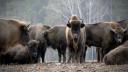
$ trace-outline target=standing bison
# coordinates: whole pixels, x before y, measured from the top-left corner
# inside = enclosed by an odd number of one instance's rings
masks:
[[[68,22],[67,25],[65,32],[67,43],[67,44],[69,51],[69,58],[68,62],[72,62],[75,63],[73,62],[77,63],[84,62],[84,58],[83,60],[84,56],[83,58],[84,54],[85,46],[86,37],[85,26],[83,22],[82,20],[81,22],[80,18],[79,20],[77,16],[71,16],[71,17]]]
[[[128,64],[128,41],[125,42],[125,43],[112,50],[107,54],[105,55],[103,60],[105,64],[110,65],[115,65]]]
[[[2,52],[1,57],[1,63],[4,64],[16,63],[20,64],[33,63],[37,62],[37,55],[38,41],[34,40],[30,40],[26,46],[25,44],[25,46],[21,44],[17,44],[12,47],[8,48],[6,51]]]
[[[47,43],[46,45],[46,39],[45,41],[44,37],[42,33],[47,30],[51,28],[50,27],[46,25],[40,24],[33,24],[35,25],[31,25],[29,28],[29,34],[30,40],[35,40],[39,41],[38,52],[38,62],[40,62],[40,56],[42,58],[42,62],[44,62],[45,55]]]
[[[65,56],[66,52],[66,49],[67,45],[66,41],[65,32],[66,27],[62,26],[56,26],[50,29],[45,32],[44,31],[44,36],[47,42],[48,46],[50,46],[54,49],[57,49],[58,50],[59,62],[61,62],[61,55],[63,55],[63,62],[66,62],[66,54]]]
[[[86,25],[87,40],[87,42],[86,40],[87,45],[92,45],[98,47],[97,50],[98,57],[96,58],[98,58],[98,62],[101,61],[102,61],[102,60],[104,56],[104,55],[117,46],[122,43],[124,36],[124,35],[126,31],[126,29],[124,29],[118,24],[120,23],[114,22],[100,22],[102,23],[90,24]]]
[[[1,57],[2,53],[3,53],[11,47],[16,46],[14,45],[19,44],[26,45],[29,40],[28,30],[26,24],[21,23],[18,21],[14,20],[10,20],[0,19],[0,59],[1,61]]]

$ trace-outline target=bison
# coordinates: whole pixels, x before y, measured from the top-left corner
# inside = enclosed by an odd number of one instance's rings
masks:
[[[24,24],[18,21],[14,20],[10,20],[0,19],[0,60],[1,58],[1,53],[5,52],[8,48],[12,47],[16,44],[18,43],[24,45],[26,45],[29,40],[28,29],[27,28],[27,24]]]
[[[117,46],[122,43],[124,36],[124,35],[126,31],[126,29],[124,29],[120,26],[118,22],[100,22],[102,23],[90,24],[86,24],[86,31],[87,39],[86,44],[88,45],[92,45],[98,47],[97,50],[98,57],[97,58],[98,62],[102,62],[102,60],[104,56],[104,55]]]
[[[46,49],[46,45],[47,45],[45,38],[44,40],[43,32],[51,28],[50,27],[50,26],[45,25],[41,24],[32,24],[34,25],[30,25],[29,30],[29,34],[30,40],[35,40],[39,41],[38,52],[38,62],[41,62],[40,59],[41,58],[42,58],[42,62],[45,62],[44,61]]]
[[[84,54],[85,49],[86,35],[85,28],[85,24],[82,22],[84,21],[82,21],[76,16],[71,16],[71,17],[68,22],[67,25],[65,32],[67,43],[67,44],[69,51],[69,57],[68,62],[79,63],[84,62],[84,58],[83,60],[84,57],[83,57],[85,53]]]
[[[1,53],[1,63],[4,64],[18,63],[19,64],[33,63],[37,62],[37,52],[38,44],[39,42],[35,40],[30,40],[26,46],[25,44],[25,46],[21,44],[17,44],[12,47],[8,48],[6,51]]]
[[[128,41],[126,41],[126,42],[116,48],[112,50],[104,56],[103,60],[106,65],[117,65],[128,64]]]
[[[61,62],[61,55],[63,55],[63,61],[65,64],[66,60],[66,49],[67,45],[66,41],[65,32],[66,27],[64,26],[54,26],[54,27],[44,32],[44,36],[47,42],[47,45],[52,47],[53,49],[57,49],[58,50],[58,54],[59,60],[57,61]]]

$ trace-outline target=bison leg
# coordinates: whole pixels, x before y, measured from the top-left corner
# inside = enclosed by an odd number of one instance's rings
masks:
[[[45,54],[46,50],[44,51],[43,51],[41,55],[42,61],[43,62],[45,62]]]
[[[72,58],[71,56],[72,60],[72,63],[77,63],[77,58],[78,58],[76,54],[73,52],[72,53]]]
[[[62,51],[61,49],[61,53],[63,56],[63,63],[67,62],[66,61],[66,48]]]
[[[67,62],[66,61],[66,53],[63,53],[63,63]]]
[[[73,51],[70,47],[69,50],[68,62],[69,63],[73,62]]]
[[[85,48],[82,55],[81,54],[81,59],[80,63],[84,63],[85,62],[86,54],[87,47],[85,47]]]
[[[71,63],[71,58],[72,60],[71,56],[72,58],[72,51],[71,46],[68,46],[68,55],[69,53],[68,57],[68,61],[66,62]]]
[[[76,60],[75,61],[76,63],[80,63],[81,55],[79,52],[77,55],[75,53]],[[83,60],[83,57],[82,58]]]
[[[72,53],[69,51],[68,62],[69,64],[71,61]]]
[[[64,45],[60,48],[62,48],[61,51],[61,52],[63,56],[63,63],[67,62],[66,61],[66,45]]]
[[[105,54],[104,51],[104,49],[102,47],[100,50],[100,62],[103,62],[103,58]]]
[[[41,56],[41,52],[42,52],[40,48],[38,50],[37,61],[38,63],[42,63],[41,59],[42,57]]]
[[[61,52],[60,48],[57,48],[58,51],[59,63],[61,62]]]
[[[97,62],[100,62],[100,48],[98,47],[96,48],[97,56]]]
[[[41,56],[39,54],[37,59],[39,60],[36,62],[41,63],[42,61],[41,60]]]
[[[38,50],[38,59],[39,59],[41,55],[42,61],[43,62],[45,62],[45,58],[46,48],[43,47],[42,49],[42,46],[40,46]]]
[[[83,59],[85,63],[86,58],[86,54],[87,48],[86,46],[84,53],[84,59]]]

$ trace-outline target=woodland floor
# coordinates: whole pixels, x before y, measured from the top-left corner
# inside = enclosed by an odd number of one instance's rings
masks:
[[[81,64],[77,64],[73,63],[75,64],[70,64],[66,63],[66,64],[61,63],[57,63],[53,62],[55,63],[48,63],[32,64],[16,65],[0,65],[0,72],[128,72],[128,65],[106,65],[102,63],[96,63],[96,62],[94,63],[90,62]]]

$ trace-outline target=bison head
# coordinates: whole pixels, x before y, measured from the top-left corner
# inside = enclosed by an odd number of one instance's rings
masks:
[[[28,46],[27,44],[29,51],[30,55],[32,58],[32,59],[36,60],[37,58],[38,51],[38,47],[39,41],[34,40],[30,40],[28,43]]]
[[[118,23],[113,23],[109,24],[111,25],[111,33],[113,37],[113,38],[117,43],[121,43],[123,41],[124,35],[127,29],[123,29]]]
[[[118,22],[122,28],[127,29],[124,36],[123,42],[126,42],[124,41],[128,40],[128,19],[119,21]]]
[[[67,25],[67,27],[71,28],[71,33],[73,34],[71,34],[75,43],[76,42],[79,40],[80,32],[81,28],[83,28],[85,26],[83,22],[82,20],[81,22],[81,20],[76,17],[78,16],[72,16],[68,22]]]

